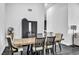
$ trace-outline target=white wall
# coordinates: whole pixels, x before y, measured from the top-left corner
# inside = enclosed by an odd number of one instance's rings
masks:
[[[5,47],[5,26],[4,28],[5,22],[4,24],[5,20],[4,21],[5,17],[5,4],[1,3],[0,4],[0,53],[1,55]]]
[[[68,4],[68,25],[69,29],[68,30],[68,34],[70,35],[70,39],[69,42],[72,43],[72,32],[73,32],[70,28],[70,26],[75,24],[76,26],[77,24],[77,30],[74,32],[79,33],[79,4],[75,3],[77,4],[73,3],[75,4],[71,3],[73,4]],[[75,42],[78,44],[79,46],[79,43]],[[77,41],[79,41],[78,39]]]
[[[70,28],[70,26],[74,24],[77,25],[77,29],[76,32],[79,32],[79,4],[68,4],[68,16],[69,14],[68,21],[69,29],[69,33],[73,33],[72,32]]]
[[[65,44],[69,44],[68,40],[67,42],[68,38],[67,40],[68,33],[67,35],[68,29],[68,13],[67,4],[55,4],[47,10],[47,30],[48,32],[52,32],[57,33],[55,32],[63,33],[64,36],[63,36],[65,40],[62,42]]]
[[[37,30],[38,34],[39,32],[43,33],[44,29],[43,31],[44,27],[44,4],[39,4],[41,3],[37,4],[39,3],[35,4],[37,3],[32,4],[34,3],[31,3],[27,4],[29,3],[24,4],[23,2],[23,4],[19,3],[20,4],[15,3],[13,4],[6,4],[6,21],[7,19],[6,24],[6,32],[9,26],[14,27],[14,29],[15,35],[14,33],[16,39],[17,38],[21,38],[22,37],[21,34],[22,36],[21,31],[22,31],[21,28],[21,24],[22,26],[21,22],[23,18],[27,18],[29,20],[33,21],[37,21],[38,22],[37,27],[38,29]],[[32,10],[32,12],[29,12],[28,9],[31,8]]]

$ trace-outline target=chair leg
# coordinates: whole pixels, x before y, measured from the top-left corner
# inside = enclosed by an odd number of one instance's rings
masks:
[[[41,56],[43,51],[43,50],[41,50],[40,53]]]
[[[33,53],[33,45],[31,45],[30,52],[32,56]]]
[[[34,54],[37,55],[38,55],[38,51],[35,51]]]
[[[49,49],[46,49],[46,54],[50,53],[49,52]]]
[[[56,42],[55,44],[55,54],[56,52]]]
[[[38,51],[37,52],[36,50],[35,55],[38,55]]]
[[[42,49],[41,54],[44,55],[44,50],[43,51]]]
[[[54,44],[52,50],[53,56],[54,54]]]
[[[58,45],[59,43],[60,53],[61,51],[61,43],[59,41]]]
[[[23,51],[21,51],[21,56],[23,53]]]
[[[44,56],[44,49],[43,47],[42,53]]]
[[[12,55],[15,55],[13,54],[15,53],[11,52]]]
[[[40,55],[40,51],[37,51],[37,55]]]
[[[14,54],[12,50],[12,47],[10,51],[11,53],[12,56]]]
[[[40,56],[42,51],[40,49],[39,54]]]

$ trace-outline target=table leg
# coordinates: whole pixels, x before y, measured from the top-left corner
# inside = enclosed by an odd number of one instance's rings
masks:
[[[27,48],[27,55],[29,55],[29,51],[30,45],[28,45]]]
[[[30,51],[32,55],[33,53],[33,44],[31,44],[31,48]]]
[[[53,45],[53,52],[52,50],[54,56],[54,43]]]
[[[56,42],[55,44],[55,54],[56,52]]]

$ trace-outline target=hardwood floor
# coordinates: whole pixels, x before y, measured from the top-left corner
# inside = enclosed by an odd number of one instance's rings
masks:
[[[54,54],[56,55],[79,55],[79,47],[74,47],[74,48],[70,46],[62,45],[62,51],[60,52],[58,45],[57,48],[57,53]],[[8,47],[6,47],[2,54],[3,55],[11,55],[10,51]],[[27,55],[26,51],[26,47],[24,47],[23,55]],[[17,52],[13,55],[20,55],[20,52]],[[54,55],[50,52],[50,53],[46,55]]]

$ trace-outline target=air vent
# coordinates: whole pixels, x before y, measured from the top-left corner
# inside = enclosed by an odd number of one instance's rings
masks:
[[[28,9],[29,12],[33,11],[31,10],[33,9]]]

